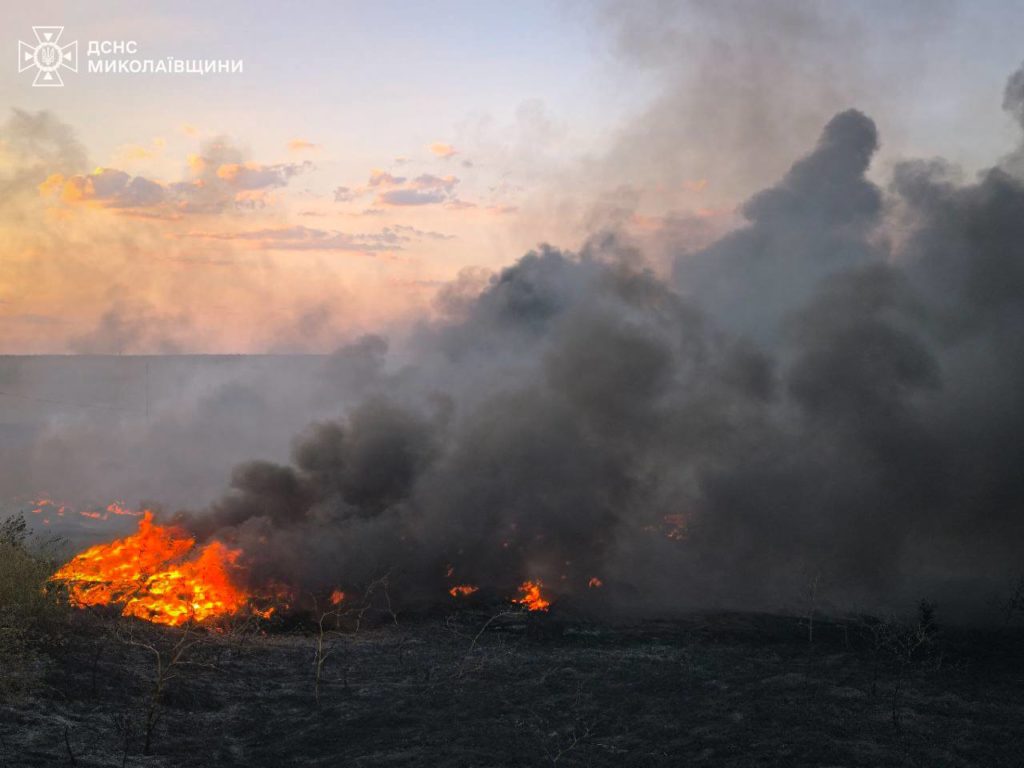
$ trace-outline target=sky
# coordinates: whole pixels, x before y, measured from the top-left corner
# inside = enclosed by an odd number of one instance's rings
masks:
[[[967,177],[1011,150],[1017,140],[1013,122],[1000,108],[1006,77],[1020,65],[1024,2],[841,3],[837,2],[337,2],[1,2],[0,62],[0,161],[0,353],[327,352],[371,330],[406,328],[445,313],[444,295],[480,290],[494,274],[543,241],[571,249],[608,230],[635,241],[656,272],[678,255],[659,252],[659,242],[697,249],[738,224],[737,206],[783,174],[837,111],[856,106],[878,122],[882,145],[869,173],[883,187],[896,160],[940,155],[961,165]],[[91,41],[136,41],[137,53],[106,58],[243,60],[243,72],[206,75],[89,73],[87,44]],[[33,25],[64,26],[61,42],[79,41],[79,72],[63,71],[64,88],[32,88],[34,71],[17,72],[18,40],[34,43]]]

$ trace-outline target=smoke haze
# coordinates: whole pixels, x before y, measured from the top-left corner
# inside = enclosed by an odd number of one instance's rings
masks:
[[[871,118],[850,109],[830,119],[815,146],[773,186],[753,196],[741,209],[747,223],[699,253],[679,252],[671,281],[658,278],[628,244],[606,233],[575,253],[540,247],[494,278],[458,319],[422,328],[409,348],[416,351],[401,368],[385,364],[385,341],[370,337],[337,353],[334,374],[369,393],[341,419],[314,425],[295,441],[291,465],[251,462],[235,469],[228,495],[208,509],[180,517],[194,530],[238,541],[273,576],[307,584],[352,583],[393,568],[408,585],[440,587],[448,563],[460,580],[505,590],[525,578],[541,578],[558,594],[583,593],[590,577],[599,576],[619,606],[659,611],[711,605],[762,607],[792,602],[815,577],[832,605],[877,609],[928,596],[960,615],[1006,586],[1019,573],[1024,531],[1020,446],[1024,303],[1024,184],[1009,162],[966,184],[952,181],[949,166],[936,161],[902,163],[885,192],[864,176],[880,140]],[[1018,106],[1019,72],[1007,88],[1007,109]]]
[[[839,610],[900,610],[924,597],[953,617],[983,620],[986,606],[1024,572],[1024,403],[1024,140],[973,179],[943,158],[876,163],[884,138],[870,115],[832,103],[860,94],[862,81],[849,72],[802,96],[779,84],[805,80],[797,53],[777,51],[773,35],[810,46],[842,44],[830,19],[804,11],[764,14],[774,32],[730,41],[744,51],[723,71],[711,56],[689,80],[669,79],[659,99],[621,134],[589,181],[628,165],[643,175],[692,176],[695,154],[719,141],[712,158],[731,157],[720,177],[726,191],[756,180],[767,185],[729,215],[736,226],[695,230],[668,216],[642,237],[630,225],[639,203],[627,189],[611,208],[589,199],[588,239],[574,252],[543,244],[498,273],[470,268],[439,290],[435,315],[401,334],[364,334],[328,356],[53,360],[7,357],[0,368],[0,394],[21,399],[19,418],[4,423],[0,491],[9,499],[45,491],[87,504],[131,494],[130,503],[149,501],[201,538],[215,537],[243,547],[254,580],[274,579],[311,591],[357,587],[389,571],[396,599],[410,606],[441,600],[451,577],[506,596],[524,579],[542,580],[557,599],[584,599],[590,578],[601,578],[607,605],[622,612],[668,612],[710,607],[775,608],[796,604],[812,582],[820,585],[822,603]],[[65,125],[48,115],[17,112],[4,129],[6,152],[16,160],[0,179],[5,216],[19,217],[44,168],[71,176],[86,168],[85,154]],[[142,346],[175,353],[191,318],[129,301],[71,339],[72,350],[100,354]],[[624,52],[665,73],[677,64],[674,33],[661,40],[642,14],[618,26]],[[307,336],[329,336],[333,306],[309,307],[282,335],[283,347]],[[1002,107],[1024,130],[1024,67],[1006,83]],[[732,28],[733,5],[700,6],[709,29]],[[76,372],[63,380],[47,364]]]

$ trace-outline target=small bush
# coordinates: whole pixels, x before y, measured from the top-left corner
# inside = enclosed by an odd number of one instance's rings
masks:
[[[30,534],[23,516],[19,514],[9,517],[0,524],[0,691],[11,693],[23,692],[39,682],[45,663],[45,654],[59,645],[67,614],[67,601],[61,589],[47,582],[55,568],[51,553],[55,542],[40,540]]]

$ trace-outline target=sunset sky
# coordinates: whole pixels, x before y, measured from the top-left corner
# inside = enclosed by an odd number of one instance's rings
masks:
[[[435,295],[449,281],[469,292],[540,241],[576,250],[592,235],[611,230],[639,245],[655,270],[663,266],[659,234],[696,247],[737,224],[736,205],[780,175],[814,140],[832,113],[853,105],[876,119],[883,144],[871,174],[883,187],[896,158],[942,155],[961,164],[967,176],[1008,152],[1017,140],[1012,120],[999,109],[1006,77],[1022,59],[1023,3],[784,3],[774,3],[398,2],[176,2],[3,2],[0,87],[0,353],[328,351],[368,330],[405,326],[443,311]],[[244,59],[241,74],[88,74],[89,40],[136,40],[139,58]],[[64,88],[32,88],[32,72],[16,72],[18,40],[33,41],[32,25],[64,25],[63,43],[79,40],[79,72],[64,74]]]

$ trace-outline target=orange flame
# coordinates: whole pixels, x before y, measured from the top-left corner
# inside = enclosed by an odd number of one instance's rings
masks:
[[[522,597],[514,599],[512,602],[524,605],[531,611],[547,611],[551,604],[542,594],[541,590],[543,586],[543,582],[539,581],[526,581],[519,587]]]
[[[479,588],[473,585],[457,585],[449,588],[449,594],[453,597],[467,596],[477,592]]]
[[[331,605],[337,605],[341,603],[345,598],[345,593],[338,589],[334,589],[329,597]]]
[[[53,575],[52,580],[66,582],[71,602],[78,607],[115,604],[123,604],[122,615],[138,617],[155,623],[179,625],[191,619],[199,621],[235,613],[247,605],[250,595],[235,585],[233,578],[240,569],[236,563],[242,551],[214,541],[195,551],[195,540],[180,528],[154,524],[152,512],[146,511],[139,522],[139,529],[136,534],[88,549],[76,556]]]
[[[590,578],[588,582],[588,587],[593,588],[599,588],[603,587],[603,582],[600,578],[595,576]]]

